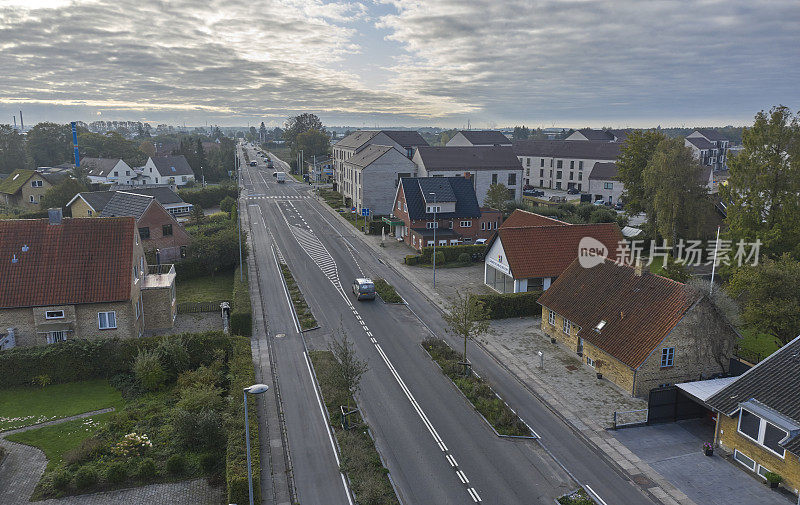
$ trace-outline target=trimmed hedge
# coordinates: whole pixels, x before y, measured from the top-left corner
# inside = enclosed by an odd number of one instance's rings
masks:
[[[178,194],[185,202],[200,206],[205,209],[219,206],[222,200],[226,197],[230,197],[234,199],[238,198],[238,190],[236,186],[231,184],[224,184],[226,185],[210,186],[200,189],[182,189],[178,190]]]
[[[439,256],[438,253],[443,252],[445,262],[455,262],[459,261],[459,256],[464,253],[468,254],[471,258],[473,254],[478,254],[480,262],[484,258],[486,246],[481,244],[477,245],[471,244],[473,245],[436,246],[437,258],[437,264]],[[425,263],[432,263],[433,246],[429,247],[424,247],[419,258],[420,262]]]
[[[536,316],[541,314],[541,308],[536,302],[543,291],[532,291],[520,293],[492,294],[470,295],[484,304],[490,319],[500,319],[514,317],[521,317]]]
[[[249,502],[244,416],[243,389],[256,383],[249,339],[242,337],[231,337],[232,345],[231,355],[228,363],[230,383],[229,387],[230,395],[229,420],[227,424],[226,471],[227,495],[227,503],[245,504]],[[254,503],[260,503],[260,456],[259,433],[255,397],[250,397],[249,421]]]
[[[230,326],[231,334],[249,337],[252,335],[252,308],[249,290],[248,275],[246,265],[244,268],[244,283],[240,279],[240,267],[235,270],[234,280],[234,284],[230,317]]]
[[[154,349],[163,337],[158,336],[133,339],[69,340],[61,343],[44,346],[15,348],[6,350],[0,353],[0,377],[4,378],[0,385],[0,389],[31,385],[34,377],[46,374],[51,378],[53,384],[100,378],[110,378],[118,374],[129,372],[135,357],[140,349]],[[227,336],[220,332],[209,332],[198,334],[186,334],[182,335],[191,359],[189,365],[193,368],[212,362],[216,350],[228,351],[229,345]]]

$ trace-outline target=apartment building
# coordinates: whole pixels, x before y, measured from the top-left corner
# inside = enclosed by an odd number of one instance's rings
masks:
[[[698,159],[701,165],[710,167],[714,171],[718,171],[727,169],[727,156],[730,142],[716,131],[709,129],[697,129],[685,138],[685,145],[691,149],[696,159]]]
[[[579,140],[524,140],[515,142],[513,148],[524,170],[523,179],[524,185],[545,188],[566,190],[573,188],[583,192],[588,191],[590,174],[596,163],[613,162],[618,158],[622,144],[618,142],[603,142]]]
[[[464,130],[456,133],[446,144],[447,147],[480,146],[512,146],[512,141],[501,132],[490,130]]]
[[[345,175],[341,187],[341,193],[351,200],[351,204],[360,215],[362,208],[369,209],[370,215],[377,216],[389,215],[392,211],[394,199],[400,179],[412,177],[416,174],[416,167],[413,162],[393,146],[370,144],[348,158],[342,165],[342,170]]]

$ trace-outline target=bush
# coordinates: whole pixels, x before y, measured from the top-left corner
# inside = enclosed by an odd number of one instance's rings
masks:
[[[35,387],[36,386],[43,388],[51,384],[52,380],[49,375],[45,374],[37,376],[33,378],[32,383]]]
[[[224,212],[230,213],[236,205],[236,200],[230,196],[225,196],[220,203],[220,209]]]
[[[220,206],[225,197],[229,197],[233,199],[238,198],[238,190],[236,186],[232,184],[224,184],[216,186],[210,186],[200,189],[182,189],[178,190],[178,195],[186,202],[204,208],[210,208]]]
[[[473,254],[479,260],[483,260],[485,253],[486,245],[471,245],[441,246],[436,247],[437,255],[440,252],[444,254],[444,259],[441,263],[458,261],[459,256],[464,253],[468,254],[472,260]],[[433,252],[433,246],[428,247],[424,247],[420,256],[420,262],[425,263],[430,263]],[[437,264],[439,264],[439,260],[437,256]]]
[[[420,256],[418,255],[406,255],[404,261],[405,265],[413,266],[419,264],[420,260]]]
[[[196,414],[204,410],[210,410],[219,411],[223,409],[224,405],[224,400],[221,395],[222,390],[213,386],[203,385],[197,385],[182,389],[180,393],[180,399],[177,404],[178,408],[185,410],[191,413]]]
[[[244,409],[241,392],[243,388],[255,383],[255,377],[249,340],[245,338],[235,338],[233,345],[233,350],[229,360],[231,397],[229,404],[227,431],[226,464],[227,503],[248,503],[247,461],[245,443]],[[249,415],[250,426],[252,473],[253,477],[254,501],[260,503],[260,458],[257,416]]]
[[[102,443],[100,439],[93,437],[85,439],[76,447],[68,451],[63,454],[63,459],[68,465],[84,463],[97,458],[102,449]]]
[[[215,471],[220,467],[221,459],[219,455],[215,453],[205,453],[200,456],[200,465],[202,470],[206,473],[211,473]]]
[[[110,464],[106,469],[105,474],[105,478],[108,482],[113,483],[118,483],[122,482],[126,479],[127,475],[127,469],[125,464],[121,462],[115,462]]]
[[[471,295],[484,304],[490,319],[498,319],[514,317],[524,317],[541,315],[541,307],[535,302],[542,293],[540,290],[520,293],[493,294]]]
[[[146,392],[146,391],[136,377],[134,373],[126,372],[128,373],[121,373],[114,376],[109,380],[110,385],[121,392],[124,399],[129,400],[140,396]]]
[[[187,369],[189,365],[189,355],[182,337],[180,336],[163,336],[158,344],[157,351],[163,368],[169,380],[175,380],[179,374]]]
[[[73,480],[74,484],[77,489],[86,489],[96,484],[98,480],[98,476],[96,470],[91,466],[87,465],[79,468],[75,474]]]
[[[435,264],[442,265],[445,263],[445,255],[444,251],[437,250],[437,251],[434,256],[435,260]]]
[[[461,263],[470,263],[471,261],[471,257],[468,253],[464,252],[465,253],[461,253],[458,257],[458,262]]]
[[[168,377],[161,364],[159,353],[155,350],[151,350],[141,349],[137,355],[134,362],[133,369],[137,379],[147,391],[155,391],[161,388]]]
[[[376,291],[383,301],[387,303],[401,303],[404,301],[396,291],[395,288],[383,279],[377,278],[373,280]]]
[[[232,306],[230,316],[230,334],[248,337],[252,336],[252,309],[249,288],[247,271],[245,266],[244,279],[244,283],[240,279],[240,273],[238,268],[234,277],[234,286],[232,298]]]
[[[152,458],[144,458],[140,463],[137,470],[137,474],[140,479],[147,480],[151,479],[156,476],[157,472],[155,463]]]
[[[778,484],[782,482],[784,478],[780,475],[776,473],[772,472],[766,472],[764,476],[767,481],[771,484]]]
[[[167,460],[165,466],[166,471],[170,474],[174,475],[178,475],[184,472],[185,466],[185,461],[182,455],[178,454],[172,454]]]
[[[66,469],[60,469],[53,474],[52,481],[53,486],[57,489],[63,491],[68,489],[72,481],[73,477],[71,473]]]

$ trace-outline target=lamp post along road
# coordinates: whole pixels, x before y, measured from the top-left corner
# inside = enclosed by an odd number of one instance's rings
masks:
[[[428,193],[433,196],[434,200],[433,211],[434,216],[433,229],[433,243],[434,241],[433,250],[433,287],[435,290],[436,272],[436,231],[438,227],[437,214],[437,195],[434,193]]]
[[[242,248],[241,233],[240,196],[239,192],[241,189],[241,162],[239,157],[238,149],[235,158],[235,168],[237,172],[237,224],[239,247],[239,260],[240,278],[240,282],[243,282]]]
[[[247,402],[247,396],[248,392],[252,394],[261,394],[265,392],[269,389],[269,386],[264,384],[256,384],[244,389],[244,402],[245,424],[248,477],[249,505],[254,505],[253,487],[252,480],[251,455],[249,429],[248,411]]]

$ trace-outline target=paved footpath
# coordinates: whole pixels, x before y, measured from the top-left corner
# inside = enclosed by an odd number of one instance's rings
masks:
[[[563,396],[558,390],[548,383],[518,367],[510,366],[481,342],[475,342],[501,366],[510,372],[533,395],[537,397],[543,402],[572,429],[574,433],[595,446],[618,465],[619,469],[657,501],[666,505],[697,505],[687,495],[667,480],[610,434],[600,422],[588,416],[574,400]],[[440,270],[448,273],[444,276],[440,276],[437,270],[437,290],[431,287],[432,272],[427,268],[409,267],[399,262],[397,251],[387,252],[389,240],[395,240],[388,237],[386,247],[380,247],[380,237],[366,236],[353,230],[354,235],[358,235],[388,266],[414,284],[430,302],[441,310],[445,310],[447,298],[459,286],[480,283],[481,279],[475,280],[476,270],[481,277],[483,268],[468,267],[463,269],[453,268]],[[343,222],[348,222],[321,200],[322,206]],[[466,273],[458,285],[459,270]],[[445,281],[449,277],[455,284]]]
[[[35,502],[44,505],[149,505],[157,503],[196,505],[218,505],[224,503],[224,490],[220,487],[210,487],[204,479],[152,485],[126,489],[47,500]],[[47,459],[42,451],[33,447],[8,441],[4,437],[11,434],[101,414],[114,410],[107,408],[0,433],[0,445],[7,451],[7,455],[0,464],[0,504],[14,505],[27,503],[43,473],[47,464]]]

